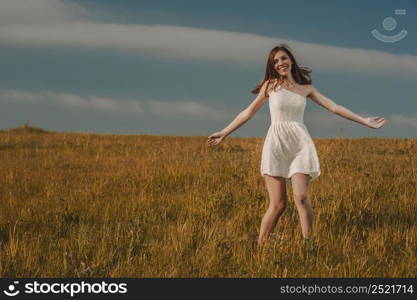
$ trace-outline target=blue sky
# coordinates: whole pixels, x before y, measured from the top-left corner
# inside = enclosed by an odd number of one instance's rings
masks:
[[[227,126],[239,112],[247,107],[256,96],[249,93],[264,76],[266,57],[271,48],[281,42],[287,43],[293,50],[300,64],[312,68],[313,83],[319,91],[336,102],[361,115],[384,116],[388,121],[382,129],[371,129],[333,114],[309,100],[305,113],[305,122],[312,136],[317,138],[338,137],[387,137],[404,138],[417,136],[417,98],[415,93],[417,84],[417,5],[415,1],[264,1],[260,4],[254,1],[188,1],[66,0],[1,0],[0,6],[0,128],[17,127],[24,123],[54,131],[197,136],[206,136]],[[230,136],[264,137],[270,123],[269,109],[267,101],[254,117]],[[373,29],[391,37],[407,29],[407,37],[394,43],[384,43],[371,35]],[[390,31],[383,28],[383,21],[386,17],[396,20],[396,27]],[[405,9],[406,15],[395,15],[395,9]]]

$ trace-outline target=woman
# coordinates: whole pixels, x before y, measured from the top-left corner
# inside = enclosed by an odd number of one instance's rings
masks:
[[[288,46],[282,44],[273,48],[269,54],[264,78],[252,92],[258,95],[248,107],[244,110],[224,129],[209,136],[207,142],[209,146],[214,146],[219,144],[230,134],[250,119],[269,98],[269,105],[271,116],[271,125],[268,131],[263,147],[261,165],[261,174],[265,179],[266,185],[269,195],[269,206],[262,220],[257,244],[261,245],[268,238],[287,205],[286,182],[292,182],[294,200],[299,214],[303,236],[306,240],[310,234],[314,217],[308,194],[308,184],[320,175],[320,168],[319,161],[314,143],[303,122],[304,112],[307,97],[333,113],[371,128],[379,128],[384,125],[385,119],[381,117],[362,117],[339,105],[319,92],[312,84],[309,70],[299,67]]]

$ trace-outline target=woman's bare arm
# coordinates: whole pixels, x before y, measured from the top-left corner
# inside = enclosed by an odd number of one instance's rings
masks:
[[[227,136],[237,129],[253,117],[260,108],[266,101],[268,97],[267,97],[265,92],[266,88],[266,83],[268,82],[265,82],[261,88],[259,93],[257,96],[248,107],[238,114],[236,118],[226,127],[220,132]]]
[[[363,117],[359,115],[354,113],[348,109],[342,106],[337,104],[333,101],[319,92],[319,91],[312,86],[312,92],[308,95],[312,100],[321,106],[327,109],[335,114],[347,119],[354,121],[368,127],[375,128],[379,128],[383,126],[385,122],[385,119],[381,117]]]
[[[266,94],[266,86],[267,82],[265,82],[261,88],[258,95],[246,109],[239,113],[237,117],[226,127],[222,131],[213,133],[208,137],[207,144],[210,146],[214,146],[221,143],[226,137],[245,123],[253,117],[260,108],[266,101],[268,97]]]

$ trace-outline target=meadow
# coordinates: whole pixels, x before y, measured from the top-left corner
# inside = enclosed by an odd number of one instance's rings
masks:
[[[309,196],[315,215],[313,243],[303,243],[298,214],[292,198],[292,186],[287,184],[289,204],[266,246],[259,249],[256,244],[260,222],[268,204],[268,195],[263,178],[260,174],[260,159],[264,138],[245,138],[229,137],[220,145],[211,148],[206,145],[206,137],[195,137],[48,132],[27,126],[19,129],[0,131],[0,277],[417,277],[417,139],[392,139],[372,138],[350,139],[314,139],[321,165],[321,176],[310,185]]]

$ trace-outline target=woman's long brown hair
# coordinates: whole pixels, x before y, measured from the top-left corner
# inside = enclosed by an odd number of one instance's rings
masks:
[[[290,58],[292,62],[291,73],[294,79],[298,84],[302,85],[311,84],[312,80],[309,74],[312,72],[310,69],[304,67],[300,67],[296,61],[295,56],[291,53],[289,45],[284,44],[280,44],[272,49],[269,54],[267,62],[265,76],[257,86],[252,92],[254,94],[258,94],[264,82],[268,81],[266,88],[266,93],[268,96],[268,88],[272,80],[276,79],[276,82],[279,82],[281,78],[280,77],[279,73],[275,70],[274,65],[274,58],[276,53],[281,50],[286,52]]]

